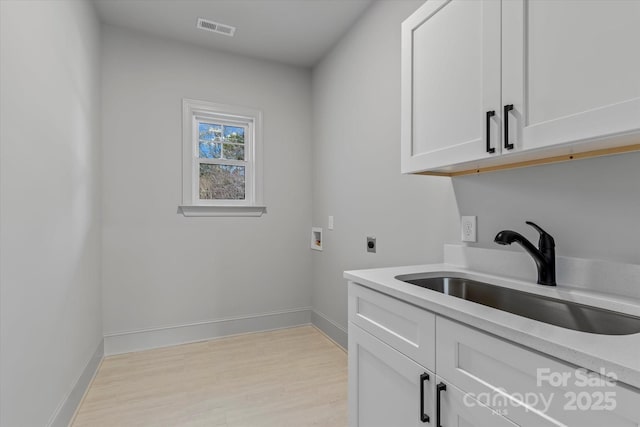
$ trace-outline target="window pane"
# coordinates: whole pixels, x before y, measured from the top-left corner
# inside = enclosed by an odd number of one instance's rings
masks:
[[[204,123],[200,122],[199,125],[199,158],[221,158],[222,146],[220,142],[217,141],[223,141],[223,125]]]
[[[199,122],[199,140],[216,141],[221,141],[223,138],[223,126],[218,124]]]
[[[222,144],[213,142],[205,142],[199,141],[199,158],[221,158],[222,150]]]
[[[244,160],[244,144],[236,144],[224,143],[224,158],[234,160]]]
[[[199,197],[203,200],[213,200],[217,199],[234,200],[245,200],[245,166],[240,166],[226,165],[200,164]]]
[[[245,128],[243,127],[225,125],[213,123],[198,122],[199,140],[199,158],[223,158],[237,160],[244,160],[244,149],[243,147],[245,135]],[[224,142],[230,143],[223,146]]]
[[[230,142],[243,144],[245,136],[245,128],[241,127],[229,126],[224,126],[224,137],[226,141]]]

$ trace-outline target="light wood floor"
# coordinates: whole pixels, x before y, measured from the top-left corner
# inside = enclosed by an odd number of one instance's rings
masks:
[[[159,426],[296,427],[311,426],[335,427],[347,425],[347,354],[311,325],[289,329],[231,337],[204,342],[107,357],[103,362],[73,422],[73,427],[90,426]]]

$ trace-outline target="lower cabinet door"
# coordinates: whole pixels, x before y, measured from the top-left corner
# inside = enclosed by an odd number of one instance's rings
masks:
[[[435,421],[434,404],[434,374],[423,367],[354,324],[349,322],[349,426],[354,427],[394,427],[417,426],[433,426]]]
[[[438,426],[438,419],[434,420],[434,425],[438,427],[515,427],[517,425],[474,399],[471,395],[467,394],[438,377],[437,379],[436,392],[439,397],[436,397],[439,407],[436,411],[436,418],[439,412],[440,417]]]
[[[438,375],[474,396],[486,405],[522,426],[541,427],[564,426],[575,427],[640,427],[640,394],[637,390],[596,373],[585,370],[442,317],[437,317],[436,322],[437,337],[436,368]]]

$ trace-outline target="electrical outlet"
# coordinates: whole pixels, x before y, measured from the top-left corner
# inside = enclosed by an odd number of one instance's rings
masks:
[[[374,237],[368,237],[366,238],[367,244],[367,252],[374,253],[376,253],[377,246],[376,245],[376,238]]]
[[[461,216],[461,240],[464,242],[477,242],[477,216]]]

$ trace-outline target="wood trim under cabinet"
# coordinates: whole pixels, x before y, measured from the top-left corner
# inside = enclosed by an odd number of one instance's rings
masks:
[[[539,165],[549,164],[589,158],[605,156],[637,151],[640,151],[640,144],[633,144],[631,145],[595,150],[577,153],[554,156],[531,160],[509,163],[501,165],[474,168],[451,172],[432,172],[428,171],[420,172],[416,172],[417,175],[438,176],[454,177],[459,176],[491,172]]]

